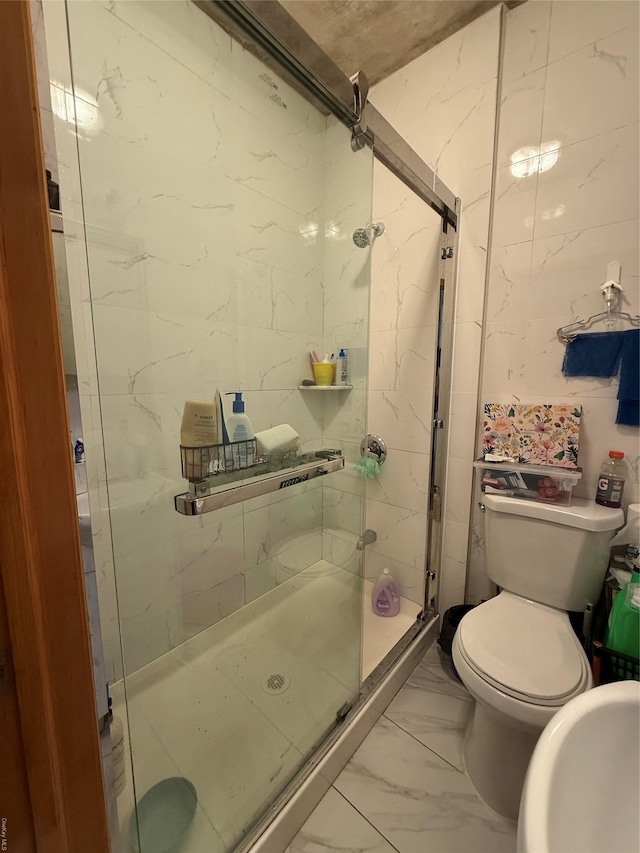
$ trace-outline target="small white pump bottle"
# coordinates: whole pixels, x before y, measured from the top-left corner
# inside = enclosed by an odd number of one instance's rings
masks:
[[[242,398],[242,392],[227,392],[227,395],[235,394],[232,408],[234,413],[227,419],[226,423],[229,439],[232,444],[238,442],[248,442],[256,437],[250,420],[245,411],[245,404]],[[231,448],[231,461],[234,469],[239,468],[246,468],[255,464],[255,444],[239,444]]]

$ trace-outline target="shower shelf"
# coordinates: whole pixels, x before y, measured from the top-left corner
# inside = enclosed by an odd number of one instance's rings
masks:
[[[268,460],[259,462],[251,467],[228,473],[213,474],[203,480],[191,483],[190,491],[174,496],[176,512],[189,516],[197,516],[256,497],[280,490],[344,468],[344,458],[340,449],[330,449],[299,455],[293,460],[286,460],[285,464]]]
[[[299,385],[298,388],[301,391],[318,391],[322,392],[341,391],[348,391],[353,389],[353,385],[332,385],[328,386],[310,385]]]

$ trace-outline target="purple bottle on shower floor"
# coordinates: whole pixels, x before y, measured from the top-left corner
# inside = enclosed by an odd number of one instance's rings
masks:
[[[383,572],[375,583],[372,592],[372,608],[373,612],[380,616],[387,617],[396,616],[400,610],[400,596],[396,585],[387,567]]]

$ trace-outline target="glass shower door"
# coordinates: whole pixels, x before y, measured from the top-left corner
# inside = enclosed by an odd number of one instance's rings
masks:
[[[198,808],[182,849],[196,853],[233,850],[301,767],[358,693],[361,684],[362,552],[355,547],[364,527],[363,483],[352,470],[365,431],[370,256],[353,245],[352,232],[371,223],[372,152],[351,152],[349,131],[319,111],[225,33],[193,2],[66,0],[73,82],[56,81],[58,127],[75,135],[80,171],[90,297],[85,307],[87,352],[95,347],[98,383],[92,391],[95,415],[93,451],[105,454],[90,487],[108,510],[93,538],[100,569],[102,622],[120,634],[123,655],[109,666],[116,712],[127,718],[133,773],[117,798],[124,850],[131,830],[140,850],[156,853],[154,816],[139,808],[139,832],[128,820],[147,791],[167,778],[186,778],[195,788]],[[212,399],[216,392],[242,391],[255,431],[289,423],[300,436],[300,453],[339,449],[348,463],[344,469],[189,518],[175,512],[174,497],[189,487],[181,477],[179,442],[182,411],[186,399]],[[301,387],[311,376],[309,352],[335,356],[342,346],[349,351],[349,388]],[[104,592],[115,577],[116,601]]]

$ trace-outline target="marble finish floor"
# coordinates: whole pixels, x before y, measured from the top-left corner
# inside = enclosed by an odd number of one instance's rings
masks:
[[[464,771],[462,745],[473,707],[471,698],[434,645],[428,652],[284,853],[320,853],[332,851],[343,853],[483,853],[513,853],[516,849],[516,826],[495,813],[480,799]]]

